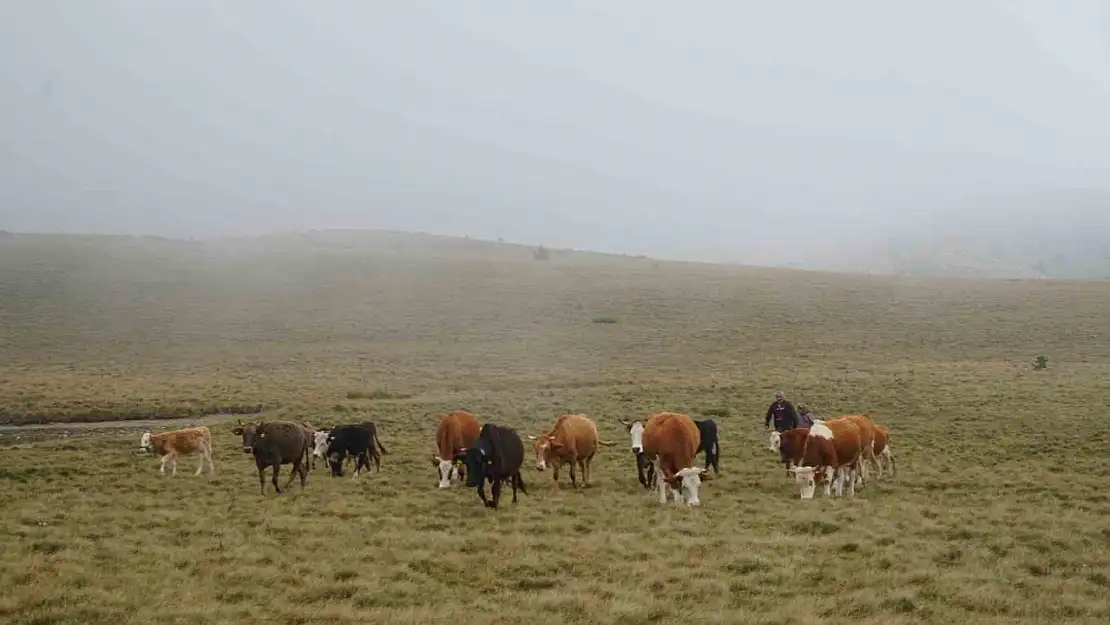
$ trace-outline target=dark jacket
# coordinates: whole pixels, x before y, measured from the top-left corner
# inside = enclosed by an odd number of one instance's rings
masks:
[[[781,432],[798,427],[798,416],[792,403],[786,400],[780,402],[776,401],[771,404],[768,409],[765,418],[765,427],[770,424],[773,418],[775,430]]]

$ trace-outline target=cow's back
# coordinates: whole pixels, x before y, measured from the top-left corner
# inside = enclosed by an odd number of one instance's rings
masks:
[[[847,419],[853,421],[859,427],[860,435],[860,442],[863,450],[870,450],[873,444],[875,433],[875,425],[868,414],[851,414],[838,417],[838,419]]]
[[[565,448],[573,451],[576,456],[583,457],[591,456],[596,453],[599,443],[599,437],[595,423],[583,414],[568,414],[560,417],[553,428],[550,435]]]
[[[697,427],[689,416],[680,413],[664,412],[650,416],[646,423],[643,434],[644,455],[649,457],[663,455],[676,465],[676,471],[693,465],[693,460],[700,443],[700,434]]]
[[[518,472],[523,463],[524,457],[524,447],[522,439],[516,431],[507,427],[487,423],[481,429],[479,438],[484,438],[486,443],[491,449],[493,460],[493,468],[496,476],[507,477]]]
[[[281,463],[293,462],[303,455],[309,444],[305,429],[301,424],[290,421],[272,421],[260,423],[255,434],[255,445],[256,453],[267,459],[280,459]]]
[[[446,413],[439,422],[436,433],[437,449],[441,459],[448,460],[453,459],[459,450],[472,447],[478,438],[482,428],[475,416],[471,412],[459,410]]]
[[[835,418],[824,423],[832,432],[835,451],[838,463],[842,465],[847,464],[858,458],[863,451],[863,431],[856,419],[846,418]]]

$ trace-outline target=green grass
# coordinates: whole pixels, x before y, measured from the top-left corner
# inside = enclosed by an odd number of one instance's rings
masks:
[[[231,623],[672,623],[1103,623],[1110,619],[1110,536],[1105,399],[1110,393],[1110,284],[1044,281],[988,282],[882,278],[685,264],[554,251],[549,262],[533,262],[529,248],[391,234],[320,233],[309,236],[203,245],[140,239],[21,237],[0,243],[1,421],[15,423],[194,416],[241,407],[324,425],[371,419],[389,450],[379,476],[332,479],[322,467],[285,496],[260,496],[254,467],[230,431],[236,415],[207,418],[217,442],[216,476],[193,477],[197,458],[182,459],[176,477],[159,476],[157,459],[137,453],[141,427],[0,429],[0,621],[14,623],[226,622]],[[590,490],[553,489],[549,473],[525,472],[530,493],[496,511],[484,510],[473,490],[439,491],[429,461],[437,415],[458,406],[535,435],[563,412],[585,412],[618,447],[601,449]],[[890,428],[901,474],[869,485],[853,499],[801,501],[765,446],[761,415],[777,388],[825,416],[867,410]],[[720,427],[723,478],[703,486],[701,509],[663,507],[637,483],[626,435],[616,420],[672,409],[715,419]],[[1050,368],[1034,372],[1030,363],[1042,354]]]

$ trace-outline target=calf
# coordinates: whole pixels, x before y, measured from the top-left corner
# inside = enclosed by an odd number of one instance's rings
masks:
[[[471,412],[461,410],[445,413],[436,427],[436,453],[432,455],[432,465],[438,470],[439,488],[450,488],[452,479],[458,478],[465,479],[466,465],[463,461],[463,455],[466,449],[474,445],[480,433],[480,424]]]
[[[241,435],[244,453],[253,453],[259,477],[261,494],[265,494],[265,481],[264,472],[267,467],[272,467],[272,482],[276,492],[280,494],[283,489],[277,485],[281,464],[292,464],[292,470],[284,489],[288,489],[295,477],[299,474],[302,488],[306,485],[309,442],[312,438],[312,432],[302,424],[290,421],[275,421],[244,424],[233,429],[233,433]]]
[[[694,420],[694,424],[699,429],[700,442],[696,453],[705,452],[705,467],[707,470],[712,466],[715,473],[719,474],[719,447],[718,428],[716,423],[711,419]]]
[[[835,486],[836,497],[842,495],[845,481],[847,481],[849,499],[855,495],[855,478],[862,452],[862,435],[856,419],[837,419],[825,421],[818,420],[806,431],[800,427],[783,433],[783,445],[793,466],[789,469],[800,486],[801,499],[813,499],[818,473],[825,473],[825,497],[831,496],[831,487]]]
[[[180,455],[190,455],[197,452],[200,456],[200,463],[195,474],[199,476],[202,472],[206,460],[209,464],[210,474],[214,474],[213,452],[211,434],[208,428],[204,426],[183,429],[156,434],[145,432],[141,435],[140,444],[140,449],[144,452],[152,451],[161,455],[161,462],[160,473],[164,474],[166,463],[170,461],[172,468],[172,475],[176,476],[176,457]]]
[[[502,481],[509,480],[513,491],[513,504],[518,502],[517,490],[527,493],[520,471],[524,457],[524,445],[519,435],[514,429],[487,423],[482,428],[473,446],[464,450],[464,456],[467,469],[466,480],[467,487],[476,487],[480,498],[487,507],[497,509],[499,501]],[[492,483],[492,501],[486,498],[484,487],[485,480]]]
[[[558,489],[558,476],[560,467],[564,464],[569,464],[569,470],[572,486],[577,488],[576,463],[581,470],[583,486],[590,487],[591,463],[599,445],[611,446],[616,443],[600,440],[595,423],[583,414],[567,414],[558,418],[549,433],[538,436],[527,437],[532,440],[536,461],[536,469],[543,472],[549,463],[552,467],[554,485]]]
[[[380,472],[380,455],[389,453],[378,438],[375,424],[369,421],[357,424],[335,426],[327,436],[327,456],[333,477],[341,476],[343,461],[349,454],[356,458],[354,477],[358,477],[363,466],[370,471],[370,458],[374,459],[376,471]]]
[[[642,452],[645,459],[652,460],[655,470],[663,479],[658,485],[659,499],[660,504],[667,504],[667,488],[671,491],[676,504],[684,503],[688,506],[700,506],[698,491],[701,483],[713,479],[706,469],[700,469],[695,466],[695,455],[700,443],[700,433],[692,418],[682,413],[664,412],[649,416],[642,434]]]

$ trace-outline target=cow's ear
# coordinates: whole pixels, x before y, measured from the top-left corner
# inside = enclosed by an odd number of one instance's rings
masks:
[[[243,427],[236,427],[231,430],[231,432],[235,435],[242,435],[243,431]]]
[[[699,474],[700,480],[704,482],[709,481],[716,479],[714,475],[710,473],[706,470],[702,470]]]
[[[537,437],[530,435],[528,435],[527,438],[532,441],[536,440],[537,438]]]

